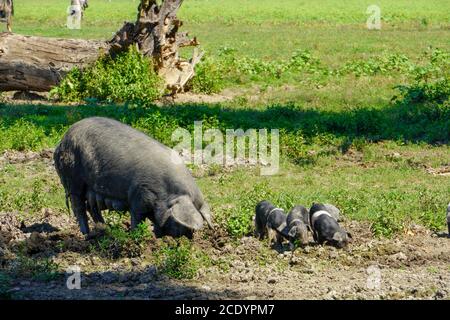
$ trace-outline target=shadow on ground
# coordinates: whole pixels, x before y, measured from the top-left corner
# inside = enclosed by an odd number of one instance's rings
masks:
[[[67,106],[32,105],[0,105],[1,124],[6,129],[19,121],[27,121],[48,133],[55,131],[64,131],[66,127],[83,118],[94,116],[104,116],[114,118],[126,123],[135,125],[146,130],[157,138],[170,139],[170,134],[163,135],[166,130],[172,130],[180,126],[192,130],[194,121],[204,120],[205,128],[212,127],[222,129],[278,128],[287,134],[292,133],[300,133],[307,139],[320,135],[331,135],[344,138],[350,143],[355,139],[364,139],[372,141],[385,140],[395,140],[441,144],[450,142],[450,124],[447,111],[421,104],[407,105],[393,103],[383,108],[361,107],[349,110],[329,111],[302,108],[296,104],[272,105],[262,109],[237,107],[231,103],[221,104],[175,104],[162,107],[152,106],[147,108],[124,106],[99,105]]]

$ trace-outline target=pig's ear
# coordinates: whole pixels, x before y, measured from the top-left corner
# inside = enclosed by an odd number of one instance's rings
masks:
[[[293,238],[296,234],[296,228],[294,227],[290,229],[288,233],[288,236]]]
[[[343,238],[342,234],[338,231],[339,232],[335,232],[332,239],[335,241],[339,242],[343,240]]]
[[[171,216],[176,222],[190,229],[195,230],[199,230],[203,225],[203,218],[202,216],[190,201],[186,202],[182,201],[184,202],[179,202],[174,204],[169,210],[169,217]]]
[[[207,223],[210,228],[213,229],[211,214],[210,209],[208,205],[209,204],[204,203],[200,210],[199,211],[203,218]]]
[[[197,230],[201,228],[203,224],[203,217],[195,207],[189,197],[183,196],[176,198],[169,202],[169,209],[163,210],[162,207],[158,214],[155,214],[155,218],[157,223],[160,227],[164,226],[169,218],[171,218],[176,222],[190,229]]]

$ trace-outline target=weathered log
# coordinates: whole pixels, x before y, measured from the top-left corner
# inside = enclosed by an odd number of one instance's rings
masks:
[[[188,80],[193,77],[195,65],[200,61],[202,54],[195,50],[192,59],[184,60],[179,55],[179,48],[186,46],[198,46],[197,38],[189,39],[187,32],[177,32],[183,23],[176,18],[176,13],[183,1],[179,0],[164,0],[159,6],[156,0],[141,0],[138,10],[138,15],[135,23],[126,23],[109,42],[81,40],[61,39],[25,36],[9,33],[0,33],[0,90],[5,91],[11,90],[30,91],[48,91],[53,87],[58,84],[67,72],[74,67],[83,68],[97,59],[102,53],[109,54],[113,56],[128,49],[132,45],[137,47],[144,56],[153,59],[156,72],[164,79],[167,87],[174,92],[182,91]]]
[[[109,47],[105,42],[99,41],[46,38],[40,37],[26,36],[9,33],[0,33],[0,90],[5,91],[13,90],[22,91],[49,91],[53,86],[57,85],[65,74],[74,67],[82,67],[96,60],[102,52],[107,52]]]

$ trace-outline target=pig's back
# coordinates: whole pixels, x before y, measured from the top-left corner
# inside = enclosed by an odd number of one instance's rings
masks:
[[[120,122],[108,118],[94,117],[82,120],[74,124],[68,131],[60,145],[73,148],[77,164],[81,165],[83,176],[86,183],[99,193],[116,197],[120,194],[122,199],[126,198],[129,189],[132,185],[141,184],[154,188],[163,198],[165,193],[186,193],[190,194],[193,189],[197,189],[192,177],[182,162],[177,164],[172,161],[172,150],[141,132]]]

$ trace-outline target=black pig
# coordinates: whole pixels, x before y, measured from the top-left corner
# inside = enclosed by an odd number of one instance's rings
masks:
[[[97,117],[80,120],[70,128],[54,152],[54,158],[56,170],[66,191],[66,199],[70,199],[71,205],[80,227],[81,232],[86,235],[90,232],[86,210],[90,212],[94,222],[102,222],[101,209],[129,210],[131,214],[131,228],[133,229],[147,217],[153,222],[155,235],[159,237],[164,235],[192,237],[194,231],[202,228],[204,220],[212,227],[210,210],[194,180],[180,158],[174,151],[139,131],[112,119]]]
[[[336,219],[328,210],[327,206],[320,204],[313,204],[309,212],[310,214],[310,222],[313,233],[314,240],[321,244],[325,243],[336,247],[341,248],[346,247],[351,240],[352,235],[340,227]]]

